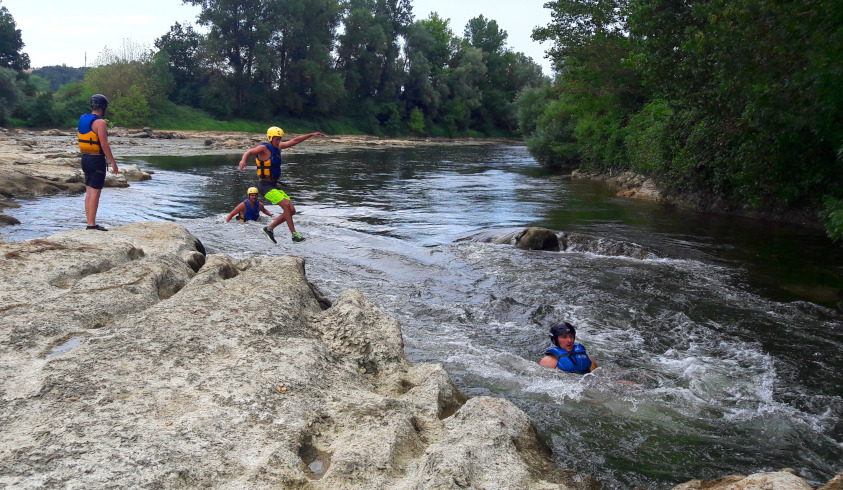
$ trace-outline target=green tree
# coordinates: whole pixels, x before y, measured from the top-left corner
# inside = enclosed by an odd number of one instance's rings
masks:
[[[164,103],[172,86],[166,63],[161,57],[157,61],[150,50],[129,40],[124,40],[122,47],[115,51],[105,48],[96,60],[97,66],[91,69],[85,76],[84,83],[88,91],[105,95],[110,101],[109,109],[114,123],[121,125],[139,126],[147,123],[152,110]],[[126,101],[120,100],[127,97]]]
[[[0,67],[0,125],[4,125],[8,124],[10,118],[15,108],[23,96],[23,94],[18,84],[17,77],[17,73],[12,69]]]
[[[114,103],[109,104],[110,119],[116,126],[137,127],[146,124],[152,114],[151,111],[148,94],[145,87],[134,84],[129,86],[127,92],[117,92]]]
[[[647,97],[634,64],[629,61],[633,53],[627,25],[628,3],[624,0],[606,0],[598,2],[580,2],[573,0],[556,0],[545,5],[552,10],[552,21],[548,26],[534,30],[533,38],[538,41],[551,41],[549,52],[557,68],[554,95],[559,101],[547,106],[547,111],[554,111],[562,120],[556,121],[548,117],[541,117],[535,129],[534,144],[546,147],[536,156],[545,164],[559,166],[581,165],[594,170],[613,168],[622,169],[629,166],[626,140],[628,119],[643,107]],[[554,144],[553,138],[561,138]]]
[[[425,129],[424,115],[420,109],[417,107],[411,111],[409,123],[408,125],[410,130],[417,134],[423,134]]]
[[[337,64],[343,77],[348,98],[349,108],[359,116],[371,117],[378,112],[379,104],[393,102],[398,99],[404,79],[403,65],[399,59],[401,41],[406,34],[412,22],[412,8],[409,0],[349,0],[343,21],[344,31],[339,38],[337,53]]]
[[[32,71],[31,74],[36,75],[48,81],[50,90],[54,92],[58,90],[62,86],[72,82],[81,82],[89,69],[88,67],[81,68],[69,67],[65,65],[55,65],[53,66],[46,66]]]
[[[513,132],[517,130],[517,121],[514,101],[518,92],[527,86],[537,86],[544,82],[540,67],[522,53],[516,53],[507,48],[506,43],[508,36],[507,32],[499,28],[497,21],[480,16],[469,20],[464,31],[464,43],[480,50],[486,67],[486,76],[477,81],[477,87],[482,95],[482,105],[472,108],[472,126],[488,134],[498,127]]]
[[[766,0],[739,0],[735,2],[691,2],[680,4],[659,0],[642,0],[630,18],[630,28],[638,43],[637,61],[647,83],[670,104],[674,112],[670,120],[673,174],[686,178],[667,181],[677,191],[706,191],[735,206],[775,208],[807,207],[820,208],[825,195],[841,196],[843,192],[843,167],[836,155],[843,139],[843,91],[838,81],[843,68],[839,39],[843,36],[843,7],[837,1],[821,0],[793,3]]]
[[[28,54],[22,52],[25,45],[22,40],[21,34],[21,30],[17,28],[16,22],[11,14],[5,6],[0,7],[0,67],[9,68],[18,71],[28,69],[30,65],[30,60]]]
[[[193,29],[191,25],[183,26],[176,21],[167,33],[156,40],[154,44],[158,51],[156,55],[165,61],[168,70],[172,77],[175,88],[170,97],[175,103],[199,106],[199,89],[202,84],[202,75],[200,55],[200,47],[203,37]]]
[[[273,71],[271,53],[274,28],[277,21],[274,3],[263,0],[185,0],[183,2],[202,7],[197,22],[209,29],[204,45],[217,84],[222,76],[228,79],[234,88],[234,106],[236,115],[245,115],[250,104],[256,101],[262,102],[256,94],[260,94],[261,87],[269,84],[271,80],[254,78],[257,73],[267,78]]]
[[[408,31],[406,46],[407,70],[402,99],[408,108],[412,108],[411,113],[417,108],[431,119],[439,118],[439,110],[443,101],[451,93],[446,81],[451,60],[458,46],[458,40],[451,31],[448,19],[443,19],[433,12],[428,19],[415,22]]]
[[[333,113],[345,93],[341,76],[334,68],[334,60],[331,55],[341,17],[342,9],[338,0],[306,0],[294,2],[276,0],[279,16],[278,43],[278,59],[280,76],[279,85],[279,95],[282,110],[298,115],[309,114],[317,114],[321,115]]]

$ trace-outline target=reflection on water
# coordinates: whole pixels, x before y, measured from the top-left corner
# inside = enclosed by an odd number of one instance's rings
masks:
[[[308,260],[308,277],[333,298],[353,286],[401,321],[408,355],[413,362],[443,362],[459,387],[470,395],[506,396],[534,417],[560,463],[593,474],[609,488],[666,488],[684,480],[792,467],[810,481],[820,484],[843,469],[843,316],[833,308],[843,269],[843,255],[817,232],[794,227],[697,214],[652,203],[619,198],[600,184],[570,180],[540,169],[521,147],[433,148],[286,156],[283,177],[300,212],[295,224],[308,241],[294,246],[279,228],[277,246],[263,237],[258,223],[223,223],[224,218],[254,183],[254,167],[238,172],[239,156],[141,159],[156,170],[153,180],[103,192],[100,222],[112,226],[144,219],[181,220],[211,251],[243,256],[294,253]],[[25,224],[3,230],[5,240],[19,240],[79,227],[84,221],[81,196],[44,198],[8,212]],[[579,338],[603,367],[584,377],[549,371],[536,365],[547,345],[546,326],[563,317],[578,326]],[[526,252],[473,237],[477,234],[501,236],[530,224],[585,236],[586,243],[572,253]],[[643,249],[655,252],[638,260],[615,251]]]

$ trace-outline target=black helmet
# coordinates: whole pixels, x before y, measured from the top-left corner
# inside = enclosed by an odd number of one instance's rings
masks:
[[[108,100],[104,95],[100,94],[94,94],[90,100],[90,105],[92,110],[101,109],[104,111],[107,109],[108,104]]]
[[[550,331],[550,338],[553,344],[559,347],[557,338],[559,335],[571,333],[575,338],[576,334],[574,326],[567,322],[561,322],[551,326]]]

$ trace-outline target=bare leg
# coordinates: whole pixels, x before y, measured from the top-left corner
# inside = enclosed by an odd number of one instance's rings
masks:
[[[295,208],[289,199],[284,199],[279,204],[284,212],[275,218],[268,228],[272,230],[283,222],[286,222],[292,234],[296,233],[294,226],[292,217],[295,213]]]
[[[96,217],[98,209],[98,205],[101,193],[101,189],[95,189],[89,186],[86,186],[85,208],[87,223],[88,226],[92,226],[96,225]]]

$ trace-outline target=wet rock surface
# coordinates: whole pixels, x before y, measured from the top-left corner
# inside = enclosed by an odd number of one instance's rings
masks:
[[[654,181],[642,175],[631,172],[624,172],[616,174],[610,173],[591,173],[574,170],[570,176],[575,179],[584,179],[602,181],[619,189],[617,196],[622,197],[626,197],[654,201],[662,201],[663,198]]]
[[[536,250],[570,252],[582,252],[608,256],[628,257],[641,260],[652,259],[657,259],[662,256],[655,251],[634,243],[609,239],[580,233],[558,232],[544,228],[536,227],[529,227],[522,230],[508,233],[499,236],[496,229],[489,232],[483,232],[468,238],[476,241],[510,245],[523,250]]]
[[[20,488],[51,486],[101,487],[384,488],[598,488],[592,478],[554,465],[531,420],[512,403],[498,398],[478,397],[466,401],[440,365],[410,363],[405,359],[399,324],[354,290],[345,291],[324,310],[306,278],[303,258],[289,257],[250,258],[238,261],[224,255],[205,256],[203,246],[181,226],[170,223],[139,223],[102,232],[75,231],[23,242],[1,243],[0,327],[0,486]]]
[[[780,471],[756,473],[748,476],[742,475],[727,475],[712,481],[694,480],[675,486],[672,490],[810,490],[814,488],[803,479],[796,475],[792,469],[784,469]],[[831,490],[843,488],[843,474],[839,474],[818,490]]]

